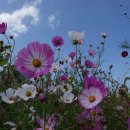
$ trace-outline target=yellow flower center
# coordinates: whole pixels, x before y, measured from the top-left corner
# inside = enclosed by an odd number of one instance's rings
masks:
[[[45,128],[45,130],[49,130],[49,128]]]
[[[41,65],[41,61],[38,59],[33,59],[32,64],[36,67],[40,67]]]
[[[27,97],[31,96],[31,92],[30,91],[26,91],[26,95]]]
[[[90,102],[94,102],[95,101],[95,97],[94,96],[90,96],[89,99]]]
[[[13,100],[12,96],[7,98],[10,100]]]
[[[71,81],[72,79],[72,77],[68,77],[68,80]]]
[[[66,99],[66,103],[70,103],[70,100],[68,99]]]
[[[96,111],[94,110],[92,110],[91,113],[92,116],[96,116]]]

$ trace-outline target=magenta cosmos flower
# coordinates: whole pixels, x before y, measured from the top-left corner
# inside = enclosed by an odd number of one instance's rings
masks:
[[[30,78],[34,78],[47,74],[51,68],[51,65],[53,61],[54,57],[54,53],[50,46],[46,44],[42,44],[39,42],[31,42],[33,43],[29,43],[27,47],[22,49],[19,53],[18,52],[17,59],[15,61],[15,65],[18,71],[19,71]]]
[[[7,28],[7,23],[2,22],[4,23],[0,24],[0,34],[4,34]]]
[[[84,88],[81,93],[78,97],[78,102],[79,100],[80,105],[86,109],[91,109],[98,105],[102,100],[106,94],[106,89],[103,82],[99,80],[97,80],[97,78],[93,76],[94,77],[90,77],[90,78],[86,76],[84,79]]]
[[[57,124],[57,119],[56,115],[52,114],[54,115],[48,116],[50,115],[46,115],[46,118],[47,122],[45,122],[42,118],[38,117],[37,120],[38,125],[39,123],[40,128],[32,129],[35,130],[54,130]]]
[[[127,57],[128,56],[128,52],[126,51],[122,51],[121,55],[123,56],[121,57]]]
[[[86,60],[85,63],[86,67],[91,68],[95,68],[96,67],[94,63],[89,60]]]
[[[71,52],[69,55],[70,58],[73,59],[75,57],[76,53],[77,52]]]
[[[130,130],[130,116],[127,121],[128,126],[128,130]]]
[[[55,47],[61,46],[65,43],[64,42],[63,38],[59,36],[55,36],[52,40],[52,42]]]
[[[89,52],[89,56],[93,56],[93,58],[95,54],[96,55],[95,51],[91,49],[89,49],[88,54]]]

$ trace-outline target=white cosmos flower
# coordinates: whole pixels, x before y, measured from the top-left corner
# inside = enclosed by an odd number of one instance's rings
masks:
[[[60,97],[59,101],[63,102],[64,103],[70,103],[75,100],[77,99],[75,98],[74,100],[74,94],[69,91],[67,91],[67,92],[63,94],[64,95]]]
[[[51,72],[56,72],[60,70],[61,68],[59,64],[53,63],[51,68],[50,71]]]
[[[66,84],[63,83],[63,84],[57,86],[57,89],[63,92],[64,93],[68,92],[66,91],[71,92],[72,90],[72,86],[68,84],[64,83]]]
[[[84,42],[85,36],[85,32],[81,32],[69,31],[68,36],[69,34],[69,37],[73,43],[74,44],[80,44]]]
[[[73,60],[69,57],[65,57],[67,58],[64,58],[64,61],[67,63],[71,63],[72,61]]]
[[[16,130],[16,124],[10,121],[7,122],[3,124],[5,125],[9,125],[13,127],[14,128],[9,129],[12,130]]]
[[[23,84],[21,87],[22,88],[18,88],[17,93],[17,95],[21,98],[26,101],[31,98],[34,98],[37,93],[36,88],[34,85]]]
[[[1,96],[3,101],[10,104],[15,102],[17,98],[16,97],[16,90],[11,88],[10,88],[6,90],[6,93],[2,92],[0,93],[0,97]]]
[[[3,67],[0,67],[0,72],[4,71],[3,70]]]
[[[33,107],[31,107],[28,109],[32,112],[29,114],[28,113],[28,117],[32,120],[35,120],[36,109],[35,111]]]

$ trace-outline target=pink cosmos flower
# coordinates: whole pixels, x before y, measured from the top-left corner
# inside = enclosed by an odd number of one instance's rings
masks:
[[[128,126],[128,130],[130,130],[130,116],[127,121]]]
[[[91,68],[95,68],[96,67],[94,63],[89,60],[86,60],[85,63],[86,67]]]
[[[85,89],[83,89],[81,93],[78,97],[79,104],[86,109],[91,109],[98,105],[102,100],[104,97],[106,93],[106,90],[102,81],[99,80],[98,82],[95,76],[94,78],[94,76],[89,78],[86,76],[84,79],[84,85]]]
[[[52,40],[52,42],[55,47],[61,46],[65,43],[64,42],[63,38],[59,36],[55,36]]]
[[[128,103],[128,107],[130,107],[130,100]]]
[[[103,119],[104,119],[102,115],[103,113],[102,109],[98,106],[97,106],[92,109],[86,109],[80,114],[82,115],[78,115],[76,119],[76,120],[81,126],[80,125],[80,130],[102,130],[103,128],[103,124],[102,123]],[[89,121],[93,121],[93,126],[90,126],[89,123],[87,123],[89,124],[85,123]]]
[[[49,115],[46,116],[46,118],[47,122],[45,123],[43,119],[39,117],[38,119],[37,117],[37,123],[39,124],[40,128],[33,129],[35,130],[54,130],[55,126],[56,128],[57,122],[57,118],[53,113],[53,115],[49,117]],[[44,129],[44,128],[45,128],[46,129]]]
[[[86,76],[84,79],[84,88],[86,89],[90,89],[88,88],[94,87],[100,89],[101,92],[103,97],[105,97],[107,90],[104,85],[104,83],[100,80],[96,80],[98,79],[94,76],[89,77],[87,76]]]
[[[77,54],[75,53],[77,52],[72,52],[69,54],[69,58],[70,56],[72,60],[75,56]]]
[[[93,120],[95,122],[102,120],[103,120],[103,115],[102,117],[103,112],[101,108],[98,106],[95,107],[91,109],[84,109],[82,113],[81,114],[77,116],[76,120],[78,123],[85,122],[89,120]]]
[[[33,42],[29,43],[27,47],[22,49],[19,53],[18,52],[17,59],[15,61],[15,65],[18,71],[19,71],[25,75],[31,78],[34,78],[47,74],[51,68],[51,65],[53,61],[54,57],[54,53],[50,46],[46,44],[42,44],[39,42]]]
[[[7,23],[3,22],[4,23],[0,24],[0,34],[4,34],[7,28]]]
[[[89,56],[93,56],[93,58],[95,54],[96,55],[95,51],[91,49],[88,51],[89,55]]]

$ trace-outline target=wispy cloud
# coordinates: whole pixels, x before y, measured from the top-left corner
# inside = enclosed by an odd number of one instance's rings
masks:
[[[13,34],[13,36],[14,34],[16,38],[18,36],[22,33],[24,33],[28,31],[29,26],[26,24],[25,19],[30,18],[31,18],[31,20],[29,19],[31,23],[31,25],[33,25],[37,24],[40,20],[40,13],[38,5],[41,4],[42,0],[35,0],[35,1],[30,3],[26,2],[23,6],[22,8],[18,9],[11,13],[7,13],[7,12],[0,13],[0,22],[7,22],[9,33]]]
[[[49,27],[53,29],[54,31],[55,27],[58,27],[60,23],[59,14],[59,12],[55,12],[54,14],[50,14],[48,17],[48,23]]]
[[[16,0],[8,0],[9,5],[10,4],[14,2]]]

